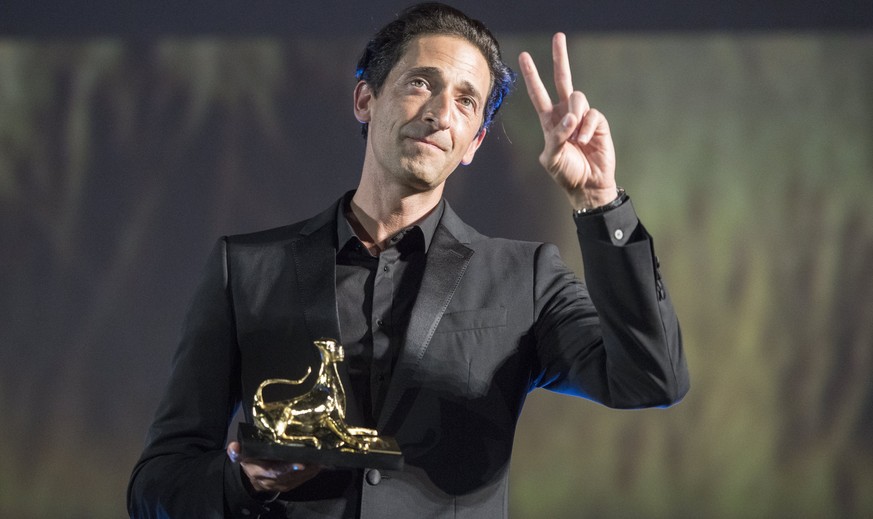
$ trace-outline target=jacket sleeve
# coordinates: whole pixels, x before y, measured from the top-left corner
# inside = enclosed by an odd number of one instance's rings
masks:
[[[555,246],[544,245],[538,253],[535,285],[537,308],[535,331],[537,340],[539,365],[533,385],[559,392],[580,395],[614,408],[633,408],[671,405],[682,399],[689,389],[689,377],[678,320],[661,276],[651,237],[638,220],[631,202],[627,200],[616,208],[601,214],[576,217],[577,232],[583,256],[585,285],[560,260]]]
[[[226,239],[221,239],[210,254],[205,273],[187,315],[179,346],[174,358],[170,379],[148,434],[145,448],[133,471],[128,487],[127,504],[130,516],[136,518],[194,517],[215,518],[234,516],[256,515],[263,510],[263,503],[251,497],[243,486],[239,466],[229,461],[225,453],[228,427],[240,400],[239,354],[236,339],[232,301],[229,286],[229,270]]]

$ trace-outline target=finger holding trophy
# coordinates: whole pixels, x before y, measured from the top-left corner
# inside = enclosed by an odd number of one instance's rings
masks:
[[[227,454],[232,462],[238,462],[248,479],[248,483],[255,492],[286,492],[292,490],[313,478],[322,470],[322,466],[315,464],[306,464],[294,462],[258,459],[241,457],[241,447],[239,441],[231,441],[227,447]]]

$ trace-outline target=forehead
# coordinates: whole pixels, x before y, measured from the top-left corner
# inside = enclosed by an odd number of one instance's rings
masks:
[[[482,52],[474,45],[465,39],[458,36],[437,34],[427,34],[415,38],[408,43],[403,54],[393,69],[391,74],[399,75],[413,68],[428,67],[438,69],[446,78],[470,82],[475,86],[486,96],[490,89],[491,79],[488,64]]]

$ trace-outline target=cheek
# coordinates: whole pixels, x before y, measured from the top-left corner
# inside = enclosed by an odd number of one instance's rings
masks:
[[[379,118],[370,125],[369,135],[368,139],[373,139],[375,143],[381,145],[382,147],[390,145],[392,139],[391,135],[393,124],[391,120],[384,117]]]
[[[459,134],[459,137],[461,137],[463,145],[461,150],[466,153],[475,143],[479,132],[479,126],[474,126],[476,127],[466,125],[463,129],[462,133]]]
[[[414,97],[410,96],[403,96],[394,98],[387,108],[391,118],[401,120],[408,120],[415,117],[421,108],[421,102]]]

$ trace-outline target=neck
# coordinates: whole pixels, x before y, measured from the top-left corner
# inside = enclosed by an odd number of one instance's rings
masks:
[[[424,192],[406,193],[392,193],[390,189],[374,189],[368,184],[361,182],[350,204],[352,215],[352,226],[372,253],[378,253],[385,249],[389,239],[402,229],[414,225],[426,217],[438,204],[442,196],[442,185],[437,189]]]

